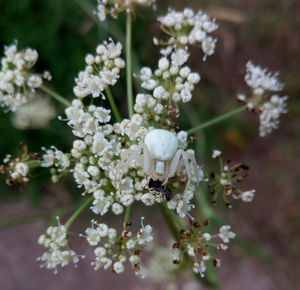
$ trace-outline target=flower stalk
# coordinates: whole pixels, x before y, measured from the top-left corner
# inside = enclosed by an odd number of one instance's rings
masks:
[[[39,88],[43,91],[49,95],[62,104],[67,107],[71,106],[71,103],[68,101],[63,97],[55,92],[49,88],[43,85]]]
[[[72,215],[67,221],[65,224],[65,227],[67,231],[69,228],[75,220],[81,213],[94,199],[94,197],[92,196],[88,199],[82,204],[81,205]]]
[[[126,14],[126,74],[127,88],[127,92],[128,110],[129,118],[131,118],[133,114],[133,102],[132,71],[132,55],[131,57],[132,49],[132,15],[129,11]],[[126,229],[126,223],[129,222],[131,213],[131,206],[127,206],[125,213],[124,222],[124,226]]]
[[[173,217],[169,214],[169,209],[167,207],[166,203],[159,203],[158,206],[162,215],[163,216],[166,223],[170,231],[175,239],[176,241],[178,238],[178,230],[176,226],[173,221]]]
[[[128,112],[130,119],[133,114],[133,97],[132,76],[132,54],[131,56],[132,50],[132,15],[129,11],[126,14],[126,68],[127,88],[127,92],[128,108]]]
[[[114,115],[117,121],[117,122],[121,122],[122,120],[122,119],[116,104],[114,100],[114,98],[111,91],[110,87],[107,87],[105,90],[111,107]]]
[[[247,108],[247,106],[246,105],[239,108],[226,113],[219,116],[213,119],[198,125],[186,131],[190,134],[197,132],[196,131],[202,130],[206,128],[216,124],[220,122],[236,115],[246,110]]]

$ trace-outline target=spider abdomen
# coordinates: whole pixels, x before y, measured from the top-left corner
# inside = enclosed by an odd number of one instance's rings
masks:
[[[147,134],[145,138],[145,143],[148,148],[149,151],[152,158],[156,160],[167,161],[172,159],[178,148],[178,141],[176,135],[166,130],[160,129],[154,129]]]

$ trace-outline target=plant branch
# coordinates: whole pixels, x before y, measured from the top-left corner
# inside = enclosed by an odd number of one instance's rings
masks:
[[[169,209],[167,207],[166,203],[159,203],[158,206],[164,218],[167,225],[168,225],[169,229],[173,236],[176,241],[178,238],[178,230],[176,226],[173,221],[173,220],[169,213]]]
[[[45,86],[42,85],[42,86],[38,88],[40,89],[46,93],[51,96],[56,100],[62,104],[67,107],[71,106],[71,103],[68,101],[63,97],[55,92],[49,88]]]
[[[243,111],[247,109],[247,107],[246,105],[232,111],[228,112],[213,119],[198,125],[188,130],[187,129],[188,134],[191,134],[199,130],[201,130],[213,125],[222,121],[233,116],[238,114]]]
[[[129,11],[126,14],[126,68],[127,86],[127,90],[128,110],[129,118],[131,118],[133,114],[133,97],[132,76],[132,48],[132,15]]]
[[[128,229],[127,228],[126,224],[130,221],[131,209],[131,205],[127,207],[125,212],[124,221],[124,230]]]
[[[86,201],[82,204],[81,205],[72,215],[67,221],[65,224],[66,231],[67,230],[68,230],[70,226],[71,226],[74,221],[87,206],[93,201],[94,197],[92,195],[89,199],[85,200]]]
[[[0,229],[2,229],[6,228],[25,223],[41,218],[46,218],[54,215],[57,216],[61,216],[67,214],[72,211],[76,207],[77,203],[73,203],[70,205],[68,205],[64,207],[58,208],[53,212],[52,208],[50,211],[49,211],[25,215],[5,220],[1,221],[0,224]]]
[[[121,122],[122,120],[121,116],[120,115],[119,111],[114,100],[110,87],[107,87],[105,90],[111,107],[114,115],[117,121],[117,122]]]
[[[31,160],[25,163],[30,167],[28,168],[35,168],[42,167],[41,162],[42,161],[36,160]]]

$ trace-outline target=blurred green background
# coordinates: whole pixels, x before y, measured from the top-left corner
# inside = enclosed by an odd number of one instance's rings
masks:
[[[237,107],[235,96],[240,92],[248,92],[243,79],[245,72],[245,64],[250,58],[255,63],[274,71],[280,70],[280,79],[285,83],[285,93],[289,95],[289,114],[282,116],[280,128],[267,138],[258,138],[258,116],[246,113],[197,134],[196,147],[200,163],[210,170],[216,165],[210,161],[211,151],[216,148],[224,150],[229,159],[250,165],[251,171],[244,188],[257,188],[257,196],[252,204],[235,203],[234,209],[229,212],[221,207],[217,210],[245,239],[258,248],[238,245],[225,259],[220,274],[220,289],[299,289],[299,279],[295,270],[299,265],[299,244],[297,238],[300,223],[299,204],[299,146],[300,80],[299,66],[300,62],[300,2],[295,0],[193,0],[185,1],[157,0],[157,10],[145,9],[138,10],[134,26],[133,39],[135,55],[139,61],[134,63],[134,70],[143,65],[154,67],[158,59],[158,49],[152,46],[152,37],[161,33],[155,20],[157,16],[166,12],[168,7],[181,8],[189,6],[197,10],[202,9],[216,17],[220,27],[216,33],[218,40],[216,53],[203,63],[198,49],[192,49],[190,64],[192,68],[200,73],[202,80],[195,91],[191,105],[182,105],[181,125],[187,129],[194,125]],[[124,41],[124,14],[117,20],[110,19],[105,23],[99,23],[92,12],[96,5],[96,1],[84,0],[16,0],[10,1],[0,0],[0,46],[11,44],[16,38],[20,47],[33,47],[39,52],[38,71],[48,70],[53,74],[52,88],[70,100],[74,97],[72,91],[75,76],[84,66],[84,57],[89,52],[93,52],[99,42],[110,37]],[[7,187],[2,176],[0,186],[1,222],[16,218],[16,224],[33,214],[43,215],[54,209],[63,207],[80,196],[70,177],[63,185],[51,185],[47,171],[42,171],[22,190]],[[69,149],[73,139],[70,128],[55,118],[45,129],[20,131],[13,127],[10,114],[5,114],[1,109],[0,116],[0,160],[8,153],[16,154],[18,150],[17,144],[21,141],[27,142],[31,150],[40,152],[40,146],[54,145],[61,149]],[[127,114],[124,78],[113,90],[118,105],[123,115]],[[56,289],[82,289],[74,278],[72,284],[59,285]],[[39,283],[24,288],[14,287],[5,289],[40,289]],[[57,115],[63,115],[63,107],[56,103]],[[10,266],[13,272],[18,270],[17,261]],[[52,273],[48,273],[42,278],[50,282]],[[95,284],[89,284],[91,289],[119,289],[115,288],[93,288]],[[233,277],[237,271],[240,278]],[[34,246],[35,241],[31,241],[30,247]],[[137,85],[134,92],[140,92]],[[34,267],[28,277],[34,273]],[[22,275],[16,279],[22,280]],[[83,281],[89,280],[84,276]]]

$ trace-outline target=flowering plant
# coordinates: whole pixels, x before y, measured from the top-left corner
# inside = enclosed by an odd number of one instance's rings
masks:
[[[123,272],[128,261],[138,277],[147,277],[147,268],[143,267],[141,257],[147,245],[153,243],[155,225],[144,225],[144,217],[141,217],[141,226],[136,230],[136,223],[131,220],[131,204],[158,207],[174,237],[170,252],[171,260],[176,265],[175,272],[182,264],[190,262],[192,271],[204,278],[208,262],[220,267],[220,259],[216,257],[214,249],[221,251],[227,250],[230,240],[236,236],[229,225],[220,225],[216,234],[212,234],[208,228],[209,220],[195,218],[204,193],[199,190],[199,183],[207,184],[212,194],[212,205],[216,204],[220,194],[228,208],[233,207],[229,197],[251,203],[255,190],[242,191],[235,185],[246,176],[245,172],[249,169],[247,165],[224,163],[221,150],[214,150],[211,157],[220,161],[220,173],[208,172],[205,166],[198,164],[195,152],[192,148],[193,139],[192,134],[248,109],[259,114],[260,125],[259,133],[262,138],[278,127],[280,114],[286,113],[286,97],[277,95],[284,88],[278,79],[278,73],[273,74],[249,61],[246,66],[245,80],[251,91],[251,95],[239,94],[237,99],[246,105],[187,130],[182,130],[178,121],[181,103],[190,102],[196,85],[200,82],[200,75],[189,68],[190,45],[201,48],[204,61],[214,53],[217,41],[213,33],[218,27],[216,21],[202,11],[195,13],[191,8],[180,11],[169,10],[167,14],[158,18],[161,30],[167,35],[167,40],[154,38],[154,44],[161,47],[157,68],[144,67],[133,75],[132,64],[132,18],[138,5],[147,6],[154,5],[154,1],[142,0],[103,0],[98,3],[96,13],[100,21],[105,21],[108,13],[114,17],[125,10],[126,16],[126,61],[122,55],[123,45],[118,41],[110,39],[98,45],[94,54],[88,53],[85,59],[86,67],[75,77],[74,99],[70,102],[43,84],[43,79],[51,80],[50,73],[37,74],[32,71],[39,56],[36,50],[29,48],[18,52],[17,42],[5,48],[0,75],[0,102],[6,110],[16,111],[34,98],[39,90],[51,96],[66,106],[64,117],[58,117],[70,127],[75,138],[73,145],[68,152],[64,152],[51,145],[49,149],[42,147],[42,154],[28,152],[26,144],[21,144],[22,153],[14,159],[10,154],[5,157],[0,173],[6,174],[8,185],[28,183],[33,168],[49,168],[54,183],[71,173],[78,188],[82,189],[83,201],[79,207],[63,225],[58,217],[56,226],[51,226],[40,237],[38,242],[46,248],[46,252],[38,259],[44,266],[57,272],[59,266],[63,267],[69,264],[77,265],[84,256],[76,253],[69,245],[69,228],[84,209],[89,207],[94,216],[84,233],[80,234],[94,250],[95,257],[91,264],[96,269],[110,269],[118,274]],[[120,78],[120,71],[126,67],[128,118],[122,118],[113,96],[112,88]],[[124,215],[120,230],[101,222],[101,217],[110,212],[116,215]],[[133,77],[140,79],[141,85],[135,98],[133,94]],[[103,105],[107,99],[110,107]]]

